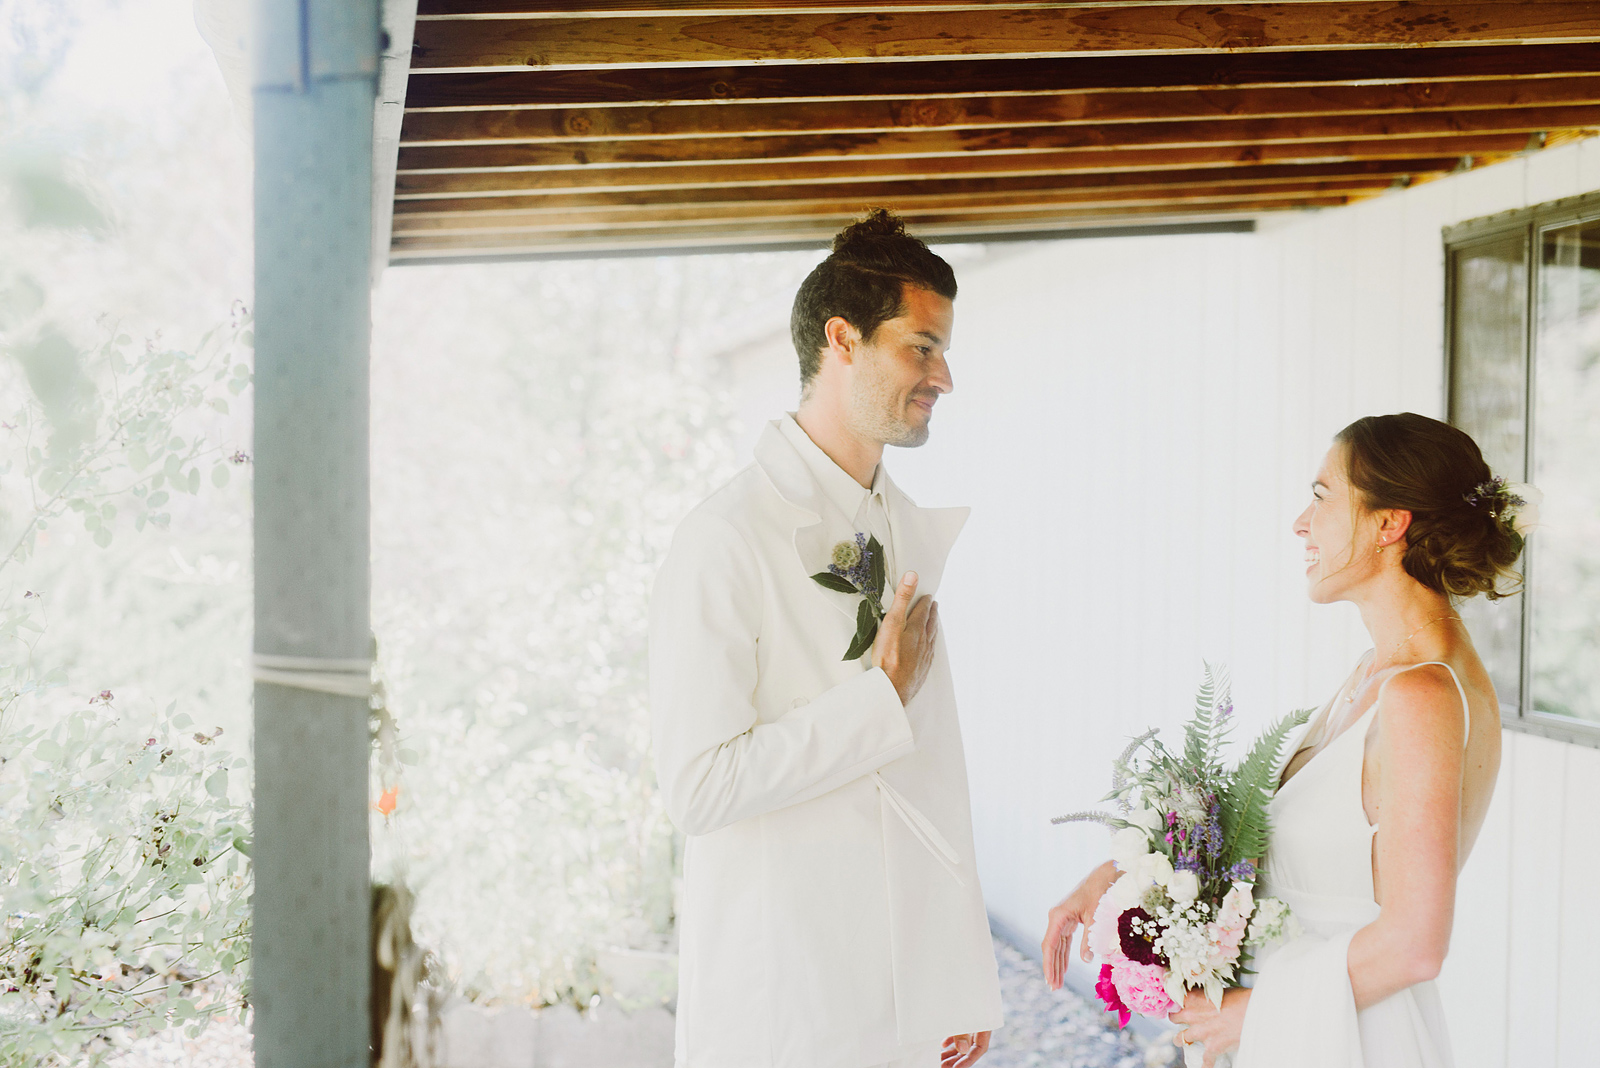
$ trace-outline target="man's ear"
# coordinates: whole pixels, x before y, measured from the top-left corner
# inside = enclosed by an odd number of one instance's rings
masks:
[[[828,344],[827,354],[832,354],[848,365],[853,362],[854,349],[861,339],[859,331],[843,317],[835,316],[827,320],[823,327]]]

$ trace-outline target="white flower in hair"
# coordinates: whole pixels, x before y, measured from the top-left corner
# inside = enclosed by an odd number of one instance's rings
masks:
[[[1488,481],[1480,484],[1463,498],[1470,506],[1487,510],[1488,515],[1523,539],[1539,526],[1539,506],[1543,499],[1543,493],[1534,485],[1522,483],[1507,483],[1501,476],[1495,476]]]
[[[1545,494],[1533,484],[1511,483],[1504,487],[1514,502],[1508,509],[1510,525],[1517,534],[1525,538],[1540,526],[1540,507]]]

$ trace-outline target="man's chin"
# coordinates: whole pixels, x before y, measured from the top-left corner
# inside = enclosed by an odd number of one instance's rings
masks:
[[[922,446],[929,440],[930,432],[928,425],[917,426],[907,425],[896,438],[885,443],[892,446],[906,448],[913,448]]]

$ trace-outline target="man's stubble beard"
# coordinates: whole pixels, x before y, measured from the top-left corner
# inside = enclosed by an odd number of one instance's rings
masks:
[[[892,385],[876,374],[858,376],[851,400],[850,422],[852,431],[861,437],[885,445],[907,448],[919,447],[927,442],[930,433],[928,424],[908,419],[905,409],[910,402],[897,396]]]

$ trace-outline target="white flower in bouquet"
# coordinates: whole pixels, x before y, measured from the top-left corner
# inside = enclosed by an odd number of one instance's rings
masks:
[[[1240,921],[1249,919],[1255,909],[1252,884],[1242,881],[1234,881],[1228,893],[1224,896],[1218,916],[1217,922],[1224,927],[1233,927]]]
[[[1150,884],[1149,879],[1141,878],[1137,873],[1129,872],[1122,875],[1107,891],[1108,896],[1118,907],[1119,911],[1142,906]]]
[[[1110,856],[1122,871],[1130,871],[1139,859],[1150,854],[1150,840],[1145,831],[1137,827],[1125,827],[1115,832],[1111,837]]]
[[[1200,880],[1196,873],[1190,870],[1182,869],[1173,872],[1164,884],[1174,902],[1181,905],[1186,905],[1195,901],[1200,892]]]
[[[1143,828],[1151,832],[1159,832],[1165,827],[1165,821],[1161,813],[1149,807],[1141,806],[1130,811],[1126,818],[1130,823]]]
[[[1138,859],[1133,870],[1147,885],[1167,887],[1174,874],[1170,859],[1164,853],[1152,852]]]
[[[1263,945],[1284,937],[1296,937],[1300,931],[1299,923],[1293,918],[1287,905],[1277,898],[1265,898],[1256,903],[1254,916],[1249,925],[1245,941],[1252,946]]]

